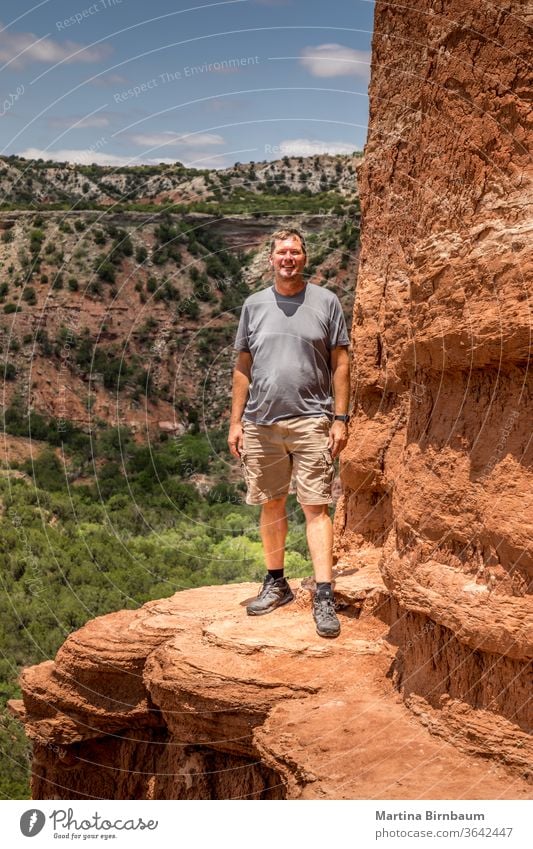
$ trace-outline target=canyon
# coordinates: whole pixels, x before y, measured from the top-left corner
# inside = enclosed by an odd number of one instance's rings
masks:
[[[342,491],[335,514],[336,588],[343,630],[338,640],[326,642],[315,635],[310,614],[310,581],[297,590],[296,602],[271,616],[248,621],[243,606],[257,588],[247,584],[200,588],[95,619],[69,636],[55,658],[22,672],[22,699],[10,702],[33,744],[33,798],[449,798],[531,798],[533,614],[531,600],[533,553],[530,338],[531,203],[530,15],[517,0],[504,0],[497,8],[467,0],[443,3],[415,0],[408,8],[376,2],[368,140],[358,174],[362,216],[361,249],[352,331],[353,417],[341,465]]]

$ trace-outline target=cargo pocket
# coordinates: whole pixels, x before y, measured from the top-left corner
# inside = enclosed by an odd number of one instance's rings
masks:
[[[248,455],[242,450],[240,458],[241,471],[247,488],[249,488],[250,484],[250,476],[246,461]]]
[[[334,468],[334,460],[332,459],[330,450],[328,449],[321,454],[323,472],[323,484],[324,494],[331,495],[332,486],[333,482],[335,469]]]

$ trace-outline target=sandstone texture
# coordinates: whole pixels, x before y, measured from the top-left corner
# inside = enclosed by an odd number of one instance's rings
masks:
[[[399,647],[393,677],[408,704],[431,730],[466,750],[501,758],[523,774],[531,767],[533,620],[533,482],[531,433],[533,384],[531,365],[532,180],[531,13],[523,2],[504,0],[496,5],[465,0],[442,3],[417,0],[407,6],[377,2],[374,34],[369,137],[359,175],[363,230],[352,336],[354,401],[349,443],[342,459],[344,495],[336,516],[338,567],[354,568],[363,549],[372,550],[395,605],[391,626]]]
[[[389,679],[396,648],[388,623],[392,601],[373,563],[339,579],[337,586],[343,633],[334,642],[317,637],[311,617],[309,589],[299,588],[295,602],[266,617],[248,618],[244,605],[258,590],[252,583],[183,591],[168,599],[150,602],[137,611],[122,611],[94,619],[67,639],[54,660],[25,670],[22,677],[23,701],[10,703],[34,744],[32,798],[211,799],[294,799],[395,798],[445,799],[528,798],[529,785],[501,764],[486,765],[430,734],[405,706]],[[430,720],[422,705],[419,713],[426,722]]]

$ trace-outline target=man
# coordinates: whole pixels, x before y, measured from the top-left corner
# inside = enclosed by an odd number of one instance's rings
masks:
[[[331,291],[303,280],[307,249],[300,231],[288,229],[275,232],[272,236],[269,263],[274,273],[274,285],[248,297],[243,305],[235,345],[238,355],[233,377],[232,407],[228,444],[232,455],[240,458],[247,486],[247,504],[262,504],[260,527],[267,573],[258,596],[246,607],[249,615],[266,614],[291,601],[294,596],[284,576],[284,558],[287,523],[285,506],[293,473],[296,480],[297,498],[305,515],[307,540],[313,565],[317,589],[313,601],[313,614],[318,635],[335,638],[340,632],[332,588],[332,525],[327,506],[332,502],[333,460],[346,445],[349,396],[349,340],[339,300]]]

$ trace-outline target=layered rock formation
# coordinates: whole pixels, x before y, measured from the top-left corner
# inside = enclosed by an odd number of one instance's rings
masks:
[[[355,399],[350,441],[343,460],[344,499],[336,518],[340,564],[354,564],[362,547],[373,549],[397,606],[393,629],[400,646],[394,676],[407,702],[433,730],[469,750],[502,758],[523,773],[531,767],[533,616],[531,597],[533,570],[533,533],[531,419],[533,384],[531,367],[532,169],[528,144],[531,139],[531,15],[521,2],[504,0],[498,6],[466,0],[439,3],[416,0],[408,6],[376,3],[369,137],[359,175],[363,225],[360,265],[353,329]]]
[[[69,637],[54,660],[26,670],[22,676],[23,701],[11,704],[34,744],[32,791],[34,798],[210,799],[217,798],[457,798],[527,798],[529,786],[500,766],[490,771],[469,755],[459,754],[450,743],[435,739],[413,718],[391,686],[387,677],[395,651],[386,622],[390,614],[390,599],[375,567],[369,563],[355,574],[341,578],[338,585],[343,631],[341,640],[327,641],[315,635],[307,589],[299,590],[296,601],[267,617],[249,618],[243,608],[257,587],[244,585],[189,590],[133,611],[122,611],[95,619]]]

